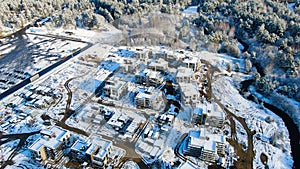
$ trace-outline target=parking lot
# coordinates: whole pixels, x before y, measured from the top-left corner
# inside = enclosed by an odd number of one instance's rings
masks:
[[[16,37],[4,39],[1,45],[0,51],[1,55],[0,60],[0,94],[24,80],[30,78],[41,70],[59,61],[65,59],[69,55],[82,48],[87,45],[85,43],[68,40],[59,38],[41,36],[37,35],[23,33],[16,35]]]

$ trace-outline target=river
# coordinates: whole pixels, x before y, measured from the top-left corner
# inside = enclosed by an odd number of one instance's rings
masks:
[[[286,113],[275,106],[265,102],[264,103],[263,101],[265,107],[280,117],[284,122],[288,130],[289,134],[291,149],[294,162],[294,164],[293,168],[296,169],[300,169],[300,160],[299,162],[300,156],[300,136],[297,125],[296,125],[290,117]],[[253,80],[246,80],[242,82],[241,81],[242,91],[247,91],[249,86],[255,81]],[[262,77],[266,75],[263,69],[260,64],[261,63],[255,62],[253,63]],[[245,52],[249,50],[249,45],[245,42],[238,38],[237,38],[240,43],[245,47],[243,51],[241,52]],[[254,96],[250,95],[247,99],[254,101]],[[262,102],[260,99],[259,102]]]
[[[293,168],[295,169],[299,169],[300,167],[300,161],[299,163],[300,155],[300,146],[299,133],[297,125],[293,122],[292,118],[291,118],[283,111],[282,111],[275,106],[268,103],[264,102],[264,107],[265,107],[273,112],[280,117],[281,117],[285,124],[289,132],[290,143],[291,147],[292,154],[294,162],[294,164]]]
[[[280,117],[284,121],[285,125],[287,128],[288,129],[290,142],[293,159],[294,163],[293,168],[295,169],[299,169],[300,167],[300,160],[299,162],[300,156],[300,133],[299,133],[297,125],[293,122],[292,118],[287,115],[287,113],[286,113],[275,106],[271,104],[258,100],[259,102],[263,102],[264,107],[268,109]],[[247,91],[247,89],[252,81],[248,81],[250,80],[241,82],[242,86],[242,91]],[[254,101],[254,97],[255,98],[253,95],[249,95],[247,99]]]

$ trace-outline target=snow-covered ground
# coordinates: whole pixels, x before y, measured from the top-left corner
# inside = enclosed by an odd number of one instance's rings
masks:
[[[244,118],[247,125],[251,131],[255,130],[256,132],[253,139],[254,141],[255,158],[253,164],[255,168],[263,165],[260,159],[260,154],[264,152],[268,152],[266,154],[268,158],[268,166],[272,168],[272,166],[282,166],[279,168],[291,168],[293,165],[293,160],[292,160],[290,143],[288,131],[282,119],[272,112],[258,105],[253,102],[247,100],[242,97],[237,90],[232,78],[228,77],[223,77],[215,80],[215,81],[212,85],[213,92],[218,99],[220,99],[223,105],[229,105],[229,110],[233,113],[240,117]],[[280,133],[280,137],[277,137],[274,144],[271,144],[272,139],[276,134]],[[266,118],[270,116],[270,117],[274,118],[274,122],[267,123]],[[240,136],[239,135],[239,139],[245,138]],[[245,141],[241,140],[241,142],[247,142]]]
[[[14,150],[18,144],[19,142],[19,140],[13,140],[15,141],[11,141],[7,143],[0,145],[0,161],[6,161],[9,157],[14,151]]]
[[[198,15],[197,8],[199,7],[195,6],[191,6],[189,7],[183,11],[183,14],[188,17],[195,16],[196,15],[197,16]]]
[[[283,111],[288,114],[288,116],[292,118],[293,122],[298,126],[299,133],[300,131],[300,103],[295,100],[291,98],[286,97],[288,96],[283,96],[277,93],[274,93],[274,95],[277,95],[284,99],[284,101],[288,103],[289,105],[288,107],[292,108],[288,110],[283,110],[281,109],[284,109],[279,106],[277,106],[277,107]],[[265,101],[263,102],[268,103],[274,105],[278,104],[276,101],[276,103],[268,98],[265,97],[256,91],[254,87],[250,86],[250,90],[252,94],[260,100]]]
[[[16,155],[13,159],[14,163],[15,162],[13,165],[9,165],[5,168],[8,169],[25,168],[30,169],[44,169],[44,167],[39,163],[38,163],[29,157],[31,157],[30,152],[28,149],[22,149],[19,154]]]
[[[122,32],[111,25],[109,24],[104,24],[103,28],[107,29],[105,30],[107,31],[93,30],[88,30],[80,28],[67,30],[61,27],[62,28],[49,28],[45,26],[39,27],[32,27],[30,28],[25,32],[29,33],[42,34],[40,35],[48,34],[64,36],[75,38],[78,38],[84,41],[87,41],[93,43],[104,43],[102,42],[109,43],[114,41],[112,40],[116,40],[117,37],[121,35]]]
[[[245,130],[241,124],[240,122],[235,119],[234,119],[236,130],[236,138],[238,142],[242,144],[244,149],[247,149],[248,141],[247,134]]]

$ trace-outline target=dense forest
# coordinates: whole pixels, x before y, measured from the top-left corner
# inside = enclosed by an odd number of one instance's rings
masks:
[[[300,101],[300,55],[299,51],[300,47],[300,0],[291,1],[267,0],[156,0],[60,0],[42,0],[38,1],[32,0],[5,0],[0,2],[0,34],[8,30],[21,28],[28,23],[32,23],[40,18],[50,17],[52,21],[50,26],[57,27],[96,29],[101,29],[103,22],[109,22],[119,29],[124,31],[124,43],[129,44],[150,44],[155,45],[162,44],[169,45],[173,47],[187,47],[191,50],[209,50],[215,52],[226,53],[235,57],[244,58],[246,62],[245,67],[246,72],[254,74],[256,88],[264,94],[276,98],[277,94],[283,95]],[[189,6],[197,6],[198,15],[195,17],[184,17],[182,11]],[[238,47],[238,43],[244,44],[245,50],[241,51]],[[140,35],[136,38],[131,38],[138,34],[143,34],[142,39]],[[235,70],[238,70],[238,65],[235,65]],[[228,65],[231,71],[232,65]]]
[[[257,84],[263,92],[268,93],[275,89],[292,97],[297,96],[297,89],[296,84],[300,83],[294,79],[299,79],[300,58],[299,54],[300,40],[300,18],[299,1],[295,5],[294,11],[289,10],[286,3],[281,3],[269,0],[257,1],[215,1],[202,0],[198,8],[200,16],[194,21],[198,26],[203,29],[205,34],[209,36],[209,40],[214,43],[221,43],[220,49],[225,52],[229,52],[234,56],[240,56],[239,51],[234,50],[237,39],[244,42],[251,48],[241,56],[252,61],[258,68]],[[285,84],[286,79],[290,79],[289,84]],[[279,88],[280,85],[288,85]],[[230,33],[234,29],[234,34]]]

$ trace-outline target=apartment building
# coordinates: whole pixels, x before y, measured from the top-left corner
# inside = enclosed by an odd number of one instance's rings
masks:
[[[93,140],[92,143],[88,141],[82,141],[78,140],[72,145],[70,153],[70,157],[75,159],[84,161],[88,162],[92,164],[94,168],[104,168],[107,164],[109,155],[111,151],[112,146],[112,142],[111,141],[100,138],[101,139]]]
[[[182,67],[178,67],[176,75],[176,82],[179,83],[192,83],[193,78],[194,74],[193,70],[190,68]]]
[[[207,133],[207,131],[203,128],[198,131],[190,131],[187,138],[186,142],[184,144],[183,154],[185,155],[197,157],[205,161],[211,162],[215,162],[218,158],[219,156],[224,155],[225,144],[225,140],[224,136],[220,135],[213,134]]]
[[[70,137],[70,132],[59,127],[55,126],[50,129],[42,130],[41,133],[42,136],[35,141],[29,148],[30,151],[33,159],[40,161],[43,161],[48,160],[56,162],[60,160],[63,155],[63,154],[62,150],[64,145],[68,144],[71,142]]]
[[[183,59],[182,64],[182,66],[187,68],[191,68],[194,72],[196,71],[200,68],[201,64],[200,58],[192,56],[187,56]]]
[[[136,96],[134,99],[134,101],[138,108],[148,108],[152,109],[157,110],[161,109],[164,104],[164,98],[163,93],[159,90],[158,90],[153,87],[149,87],[144,91],[140,91]]]
[[[106,84],[103,89],[104,93],[105,96],[115,100],[119,100],[127,94],[128,90],[128,85],[126,81],[123,81],[121,77],[116,76],[114,77],[113,77],[108,80],[107,80]]]
[[[159,85],[163,83],[163,79],[160,72],[149,69],[146,69],[142,71],[135,74],[135,82],[139,84],[143,84],[149,86],[154,86]]]
[[[91,161],[95,168],[96,167],[103,167],[107,164],[108,160],[108,157],[111,151],[112,143],[111,141],[103,139],[99,139],[98,141],[97,139],[97,143],[92,143],[88,149],[87,148],[86,153],[88,157]]]
[[[151,61],[148,65],[148,68],[153,70],[156,71],[163,71],[168,70],[168,62],[165,60],[161,58],[158,59],[154,61],[152,59]]]
[[[179,84],[180,86],[182,95],[181,96],[181,101],[186,105],[195,104],[199,102],[200,92],[199,94],[198,88],[195,84],[189,83],[181,83]]]

